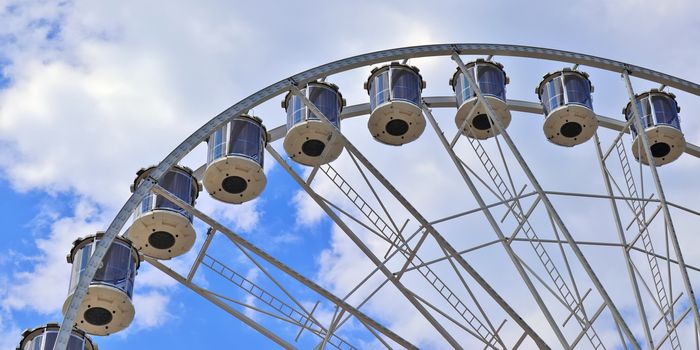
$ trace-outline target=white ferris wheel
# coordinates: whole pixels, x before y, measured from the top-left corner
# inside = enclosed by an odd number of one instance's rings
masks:
[[[283,79],[234,104],[195,131],[156,166],[140,170],[131,189],[133,193],[106,230],[76,241],[67,258],[73,270],[62,324],[49,324],[25,332],[18,349],[94,350],[98,344],[86,334],[109,335],[129,327],[136,311],[131,300],[140,264],[148,263],[282,347],[418,349],[414,335],[390,325],[391,313],[413,316],[446,347],[458,349],[698,349],[700,314],[693,288],[698,286],[700,267],[683,257],[695,250],[689,229],[700,217],[699,209],[681,205],[666,196],[659,168],[673,168],[678,157],[700,157],[700,148],[685,141],[678,104],[698,101],[678,101],[671,88],[695,98],[700,92],[698,84],[652,70],[604,58],[553,49],[497,44],[440,44],[391,49],[338,60]],[[256,244],[194,204],[200,193],[233,206],[253,200],[277,184],[267,179],[264,162],[276,162],[358,251],[357,268],[342,271],[352,283],[343,287],[321,285],[291,263],[278,258],[263,244]],[[561,68],[530,84],[536,89],[533,101],[509,99],[505,89],[510,80],[499,58],[555,61]],[[424,76],[408,61],[433,56],[455,69],[449,80],[453,95],[426,96]],[[619,101],[622,115],[597,115],[594,88],[597,79],[605,74],[619,78],[625,99]],[[332,83],[338,74],[374,66],[364,85],[369,102],[348,106],[340,91],[353,88]],[[448,184],[421,172],[409,181],[395,179],[396,172],[410,173],[432,158],[445,159]],[[265,116],[252,115],[255,107],[281,101],[287,123],[267,126]],[[226,255],[227,250],[242,256],[260,271],[261,280],[249,279]],[[166,264],[192,250],[199,235],[202,243],[184,274]],[[193,170],[178,163],[203,142],[209,155]],[[435,210],[417,202],[415,192],[438,197],[447,204]],[[583,164],[557,157],[574,150],[588,154]],[[215,285],[200,284],[195,276],[204,273],[220,281]],[[390,154],[397,161],[378,165],[376,152]],[[348,125],[361,126],[365,134],[347,132]],[[542,158],[549,162],[548,174],[539,170]],[[637,92],[632,83],[657,87]],[[551,178],[561,178],[565,186],[551,186]],[[196,232],[194,223],[208,227],[206,232]],[[376,144],[372,149],[358,145],[368,140]],[[540,131],[519,130],[521,124]],[[430,153],[415,151],[430,145]],[[549,140],[544,147],[532,140]]]

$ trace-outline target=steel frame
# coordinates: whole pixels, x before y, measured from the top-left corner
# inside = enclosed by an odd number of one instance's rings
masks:
[[[490,55],[524,57],[558,61],[599,68],[622,74],[632,100],[633,94],[629,75],[679,89],[700,96],[700,85],[675,77],[648,69],[598,57],[565,51],[523,46],[490,44],[443,44],[411,47],[374,52],[329,63],[298,74],[269,86],[231,106],[198,129],[163,159],[152,173],[140,184],[115,217],[104,234],[80,279],[63,321],[54,350],[65,350],[70,330],[74,323],[77,310],[100,263],[113,239],[121,230],[140,201],[151,192],[165,196],[191,212],[235,243],[258,256],[338,306],[340,311],[334,318],[319,347],[324,347],[336,328],[348,319],[340,321],[344,313],[352,314],[374,334],[374,329],[404,347],[410,348],[414,346],[350,305],[294,271],[201,212],[174,198],[156,184],[163,174],[208,137],[213,131],[234,117],[274,97],[289,91],[298,93],[297,86],[344,71],[373,64],[394,60],[434,56],[450,56],[463,68],[459,55]],[[466,261],[462,255],[467,251],[459,252],[443,238],[428,220],[424,218],[358,150],[341,134],[343,141],[348,149],[391,194],[408,210],[444,251],[446,259],[452,263],[453,258],[525,331],[515,344],[515,349],[529,336],[542,348],[548,347],[539,337]],[[557,244],[567,243],[586,271],[621,330],[635,348],[640,348],[624,320],[580,251],[579,244],[571,235],[549,200],[547,195],[574,195],[586,197],[586,194],[566,194],[545,191],[539,184],[510,138],[497,120],[493,123],[502,133],[504,141],[519,163],[551,217],[552,221],[564,236],[564,240],[557,239]],[[681,207],[666,201],[653,161],[650,167],[670,240],[683,281],[685,292],[691,300],[695,300],[687,269],[699,270],[685,264],[671,218],[669,207]],[[382,262],[368,250],[368,255],[385,275],[423,314],[453,347],[460,348],[459,344],[433,317],[422,305],[431,305],[409,291],[384,267]],[[294,348],[289,343],[213,296],[200,294],[285,348]],[[213,235],[211,231],[187,277],[167,273],[180,282],[199,293],[192,281]],[[524,101],[508,100],[510,110],[540,114],[542,110],[540,104]],[[425,99],[426,108],[455,107],[455,97],[429,97]],[[624,132],[630,124],[598,115],[600,126]],[[697,333],[700,320],[697,304],[691,301],[691,305],[676,322],[668,334],[677,327],[688,313],[692,311]],[[347,107],[341,117],[346,118],[367,114],[368,104]],[[510,202],[517,206],[520,195],[516,198],[502,199],[503,203],[486,205],[482,200],[476,212],[488,213],[489,207]],[[600,308],[596,311],[572,345],[577,343],[604,309]],[[270,130],[273,141],[285,136],[285,125]],[[323,200],[319,204],[338,223],[344,223]],[[686,153],[700,158],[700,147],[687,143]],[[501,242],[511,244],[522,239],[515,237],[516,231],[509,241],[505,236],[482,247]],[[478,97],[493,121],[494,113],[477,88]],[[410,268],[407,261],[401,274],[436,262],[430,261]],[[643,149],[652,160],[645,134],[641,132]],[[397,248],[397,252],[408,243],[394,241],[389,244]],[[146,259],[155,266],[167,268],[157,261]],[[607,196],[612,201],[617,199],[609,190]],[[672,262],[667,252],[665,258],[669,267]],[[683,207],[688,212],[699,215],[697,211]],[[641,250],[629,244],[626,249]],[[356,244],[362,248],[363,243],[356,239]],[[274,154],[274,149],[268,146],[268,151]],[[345,234],[353,235],[349,227]],[[309,108],[316,109],[304,99]],[[589,197],[607,197],[595,194]],[[565,339],[561,345],[568,347]],[[640,122],[635,118],[639,130]],[[643,198],[633,200],[650,201]],[[314,114],[322,115],[317,109]],[[383,344],[388,345],[378,336]]]
[[[279,261],[261,249],[199,210],[191,206],[187,203],[181,200],[158,185],[152,188],[154,193],[162,196],[184,209],[209,225],[217,231],[222,233],[237,246],[244,248],[267,262],[305,286],[317,293],[355,317],[364,324],[370,326],[402,346],[412,349],[416,347],[409,342],[394,333],[346,302],[300,274],[290,267]],[[299,307],[303,309],[303,306],[296,302]],[[276,285],[284,290],[284,288],[278,284]],[[261,270],[265,271],[263,268],[258,265]],[[255,261],[251,257],[250,261]]]
[[[540,348],[545,349],[550,348],[542,339],[488,283],[456,250],[402,194],[369,161],[343,134],[338,133],[345,147],[385,188],[420,224],[422,228],[426,230],[446,253],[457,261],[460,265],[483,289],[530,337]],[[434,324],[434,318],[421,306],[416,304],[412,296],[406,297],[419,311],[445,338],[455,348],[462,349],[458,342],[438,324]],[[297,87],[293,86],[291,90],[299,96],[305,106],[322,120],[332,126],[332,124],[319,109],[304,96]],[[344,223],[337,220],[335,214],[331,212],[320,202],[319,204],[324,210],[348,235],[354,242],[357,237],[352,234]],[[269,144],[267,149],[290,174],[297,179],[294,173]],[[371,252],[363,244],[357,246],[377,264],[381,261],[372,257]],[[299,183],[313,198],[315,192],[304,183]],[[402,286],[399,282],[395,284],[400,291]]]
[[[452,261],[449,262],[453,269],[459,277],[468,294],[478,310],[479,314],[484,318],[486,325],[480,320],[474,314],[439,276],[430,269],[416,254],[428,236],[428,230],[422,233],[418,242],[412,249],[407,244],[413,237],[405,240],[401,234],[409,220],[399,229],[394,220],[355,158],[350,154],[351,159],[388,219],[392,224],[395,231],[390,230],[389,225],[367,203],[340,174],[329,165],[324,172],[328,177],[346,196],[355,206],[374,226],[378,230],[374,230],[351,215],[326,199],[324,201],[343,214],[379,236],[391,245],[384,258],[390,255],[391,249],[395,247],[406,259],[401,269],[393,274],[400,279],[410,266],[420,266],[416,269],[452,307],[462,318],[466,322],[471,326],[473,331],[466,331],[491,347],[496,343],[506,347],[490,320],[464,280],[457,270]],[[380,236],[376,231],[382,232]]]
[[[566,239],[571,249],[578,259],[581,265],[586,272],[610,311],[617,325],[627,337],[633,348],[639,350],[640,348],[631,330],[624,320],[621,314],[615,305],[580,249],[576,244],[574,239],[566,226],[532,172],[508,134],[490,105],[482,93],[473,76],[468,73],[466,68],[459,55],[459,50],[452,54],[452,58],[459,66],[463,73],[468,79],[479,101],[486,110],[487,115],[491,122],[502,136],[505,142],[518,162],[529,181],[538,193],[550,216]],[[562,334],[561,340],[563,345],[568,348]]]

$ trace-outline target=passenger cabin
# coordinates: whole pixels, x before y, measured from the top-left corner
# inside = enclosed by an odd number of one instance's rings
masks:
[[[306,107],[299,96],[291,92],[287,94],[282,104],[287,114],[287,131],[283,145],[286,152],[291,159],[298,163],[309,166],[317,166],[331,162],[339,157],[343,150],[343,144],[340,138],[340,115],[345,102],[336,85],[326,82],[317,81],[308,83],[301,91],[304,95],[323,115],[328,120],[323,120]]]
[[[656,166],[660,166],[672,162],[681,156],[685,149],[685,142],[684,135],[681,130],[679,116],[680,108],[677,103],[674,94],[655,89],[635,96],[636,106],[641,116],[640,120],[649,141],[650,152]],[[635,158],[645,164],[649,164],[647,156],[642,144],[637,126],[635,121],[630,127],[633,138],[632,151]],[[632,105],[629,102],[622,111],[627,121],[634,116]]]
[[[590,139],[596,132],[598,125],[598,121],[592,107],[592,97],[593,87],[587,73],[568,68],[545,75],[536,92],[541,102],[545,116],[543,131],[548,140],[555,144],[570,147],[580,144]]]
[[[184,254],[191,249],[195,241],[196,234],[192,224],[193,218],[189,212],[162,196],[151,192],[143,200],[134,215],[135,219],[127,231],[127,235],[137,249],[146,255],[158,259],[169,259]],[[190,168],[176,165],[165,173],[157,184],[189,205],[193,206],[202,188]],[[156,166],[138,170],[137,176],[131,188],[133,192],[137,186],[149,176]]]
[[[34,329],[25,330],[22,334],[22,338],[16,350],[53,350],[60,329],[60,325],[56,323],[51,323]],[[98,346],[81,330],[73,328],[69,337],[66,350],[98,350]]]
[[[418,68],[396,62],[373,69],[364,87],[368,91],[370,99],[370,116],[368,122],[368,128],[372,136],[381,143],[398,146],[416,140],[424,131],[426,124],[422,109],[421,91],[426,87]]]
[[[260,118],[255,117],[244,114],[236,117],[213,133],[207,140],[208,146],[207,166],[203,178],[203,185],[207,192],[214,198],[222,202],[238,204],[252,200],[261,194],[266,185],[266,177],[263,170],[264,164],[264,153],[268,138],[267,131]]]
[[[488,116],[486,107],[478,102],[477,94],[472,87],[468,78],[458,66],[449,83],[455,92],[458,110],[455,119],[456,126],[465,136],[478,139],[487,139],[499,133]],[[474,79],[486,101],[490,104],[503,129],[507,128],[511,120],[511,116],[506,101],[506,91],[505,86],[510,82],[501,64],[490,60],[478,59],[476,61],[470,62],[465,65],[468,74]]]
[[[99,335],[106,335],[118,332],[128,327],[134,317],[135,312],[132,300],[132,296],[135,279],[140,262],[140,257],[138,252],[129,240],[117,235],[109,248],[89,285],[87,293],[79,308],[76,320],[76,327],[90,334]],[[67,310],[78,283],[81,273],[87,268],[89,261],[104,233],[98,232],[97,234],[76,240],[67,258],[68,263],[72,264],[69,292],[63,306],[64,315]]]

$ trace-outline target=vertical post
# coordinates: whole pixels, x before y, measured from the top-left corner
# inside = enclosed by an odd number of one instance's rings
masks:
[[[617,234],[620,241],[628,274],[632,287],[637,307],[641,320],[648,348],[654,349],[651,333],[643,303],[641,297],[638,284],[631,262],[631,258],[627,247],[627,243],[621,221],[616,201],[613,197],[613,192],[609,176],[603,155],[598,134],[594,133],[594,138],[597,154],[607,192],[610,197],[609,199],[613,216],[615,220]]]
[[[207,251],[216,231],[214,228],[210,227],[207,231],[205,240],[190,270],[187,277],[187,281],[192,281],[193,278]]]
[[[562,233],[579,261],[608,307],[614,319],[630,342],[634,349],[641,350],[639,345],[631,330],[624,320],[621,314],[615,305],[572,236],[560,217],[546,194],[510,137],[503,127],[500,121],[491,106],[486,100],[481,91],[473,76],[469,74],[463,62],[456,51],[452,57],[467,78],[480,103],[482,103],[492,123],[501,134],[504,141],[508,146],[535,190],[539,193],[545,206],[551,217],[560,228]]]
[[[564,335],[558,326],[547,306],[526,272],[523,267],[505,235],[490,210],[486,207],[486,203],[473,182],[463,167],[454,151],[450,146],[446,138],[434,118],[429,108],[424,105],[423,110],[424,114],[432,126],[448,154],[471,192],[484,215],[504,247],[514,266],[523,280],[559,341],[564,348],[568,349],[569,345]]]
[[[648,161],[648,165],[650,169],[659,201],[662,208],[670,238],[674,251],[676,255],[685,291],[690,302],[693,313],[695,324],[695,332],[700,333],[700,315],[692,286],[691,285],[686,266],[672,219],[656,167],[653,156],[651,153],[649,141],[642,123],[633,88],[630,80],[628,71],[624,70],[622,74],[630,100],[630,102],[634,116],[635,123],[642,146]]]
[[[157,260],[149,257],[145,257],[145,260],[177,281],[186,286],[201,296],[218,306],[250,327],[259,332],[283,348],[291,350],[297,348],[286,341],[264,326],[228,305],[217,298],[212,297],[211,293],[201,288],[189,281],[185,278],[164,265]]]
[[[548,349],[550,348],[544,341],[530,326],[488,283],[464,258],[434,227],[414,206],[410,204],[406,198],[388,181],[379,170],[370,163],[364,156],[342,133],[337,133],[347,150],[355,156],[367,169],[416,220],[431,234],[438,244],[448,252],[460,265],[484,290],[533,340],[541,349]],[[296,86],[291,86],[291,88],[301,99],[303,104],[322,120],[332,125],[325,115],[302,94]]]
[[[462,349],[460,344],[430,313],[411,293],[409,289],[402,284],[382,262],[347,225],[315,192],[286,162],[270,145],[267,145],[267,150],[272,156],[327,214],[338,226],[355,244],[380,270],[405,297],[425,318],[443,337],[450,345],[456,349]]]

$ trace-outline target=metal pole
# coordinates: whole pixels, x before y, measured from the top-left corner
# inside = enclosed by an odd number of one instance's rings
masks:
[[[654,347],[652,337],[643,303],[634,271],[630,263],[631,259],[629,252],[626,248],[627,244],[618,209],[615,199],[611,198],[609,200],[616,226],[618,237],[622,246],[622,250],[629,279],[632,285],[633,292],[644,332],[648,348],[651,349]],[[606,189],[609,196],[613,196],[613,192],[601,147],[598,135],[594,133],[594,140],[596,148],[596,152],[601,169]]]
[[[337,133],[344,144],[346,149],[356,157],[365,167],[403,206],[433,237],[439,245],[447,251],[462,267],[494,300],[533,340],[542,349],[549,349],[549,347],[544,341],[492,287],[486,281],[447,241],[430,223],[383,175],[377,168],[372,165],[369,161],[342,133]],[[325,115],[302,94],[296,86],[292,86],[291,90],[301,98],[303,104],[322,120],[332,125]]]
[[[539,183],[512,140],[503,127],[500,121],[490,105],[483,95],[473,76],[469,74],[458,53],[454,52],[452,57],[469,81],[471,86],[476,94],[478,99],[483,105],[492,123],[502,135],[504,141],[509,147],[515,159],[517,160],[525,174],[536,191],[541,195],[543,203],[547,209],[550,215],[560,228],[562,233],[566,239],[589,277],[608,307],[614,319],[619,326],[630,341],[634,349],[641,350],[634,335],[593,270],[582,252],[575,242],[574,238],[566,227]]]
[[[217,299],[210,296],[207,292],[170,269],[158,261],[149,257],[144,257],[144,259],[152,265],[165,273],[180,283],[186,286],[201,296],[223,309],[249,326],[259,332],[285,349],[297,349],[295,347],[279,337],[271,331],[253,320]]]
[[[429,108],[423,107],[424,114],[430,123],[444,147],[482,211],[487,220],[498,237],[517,271],[535,300],[538,306],[563,347],[568,349],[569,345],[564,335],[557,325],[557,324],[547,306],[520,262],[516,254],[508,242],[507,238],[501,229],[491,211],[486,207],[486,203],[466,171],[462,166],[458,158],[441,129],[435,120]],[[516,233],[520,230],[516,228]]]
[[[211,242],[214,237],[216,231],[210,227],[207,231],[205,240],[190,270],[187,277],[187,281],[192,281],[193,278],[201,262],[204,257],[209,246]]]
[[[240,245],[261,258],[320,295],[326,298],[334,304],[339,306],[363,322],[366,323],[397,343],[406,348],[413,349],[418,349],[414,345],[396,334],[360,311],[354,307],[305,277],[232,231],[218,222],[162,188],[163,187],[157,186],[153,188],[153,192],[157,193],[193,215],[223,234],[232,241]]]
[[[267,150],[272,156],[293,178],[327,214],[338,226],[355,244],[380,270],[406,298],[445,339],[450,345],[457,349],[462,349],[459,342],[435,319],[411,293],[409,289],[402,284],[382,262],[347,225],[305,182],[270,145],[267,145]],[[314,114],[318,115],[314,110]]]
[[[692,286],[691,285],[680,245],[666,200],[665,196],[656,167],[653,156],[651,153],[649,141],[642,123],[633,88],[627,70],[623,70],[622,74],[627,90],[634,115],[636,127],[639,131],[638,136],[642,142],[642,146],[646,155],[659,200],[662,207],[672,245],[677,258],[684,287],[690,302],[695,322],[695,333],[700,332],[700,315]]]

